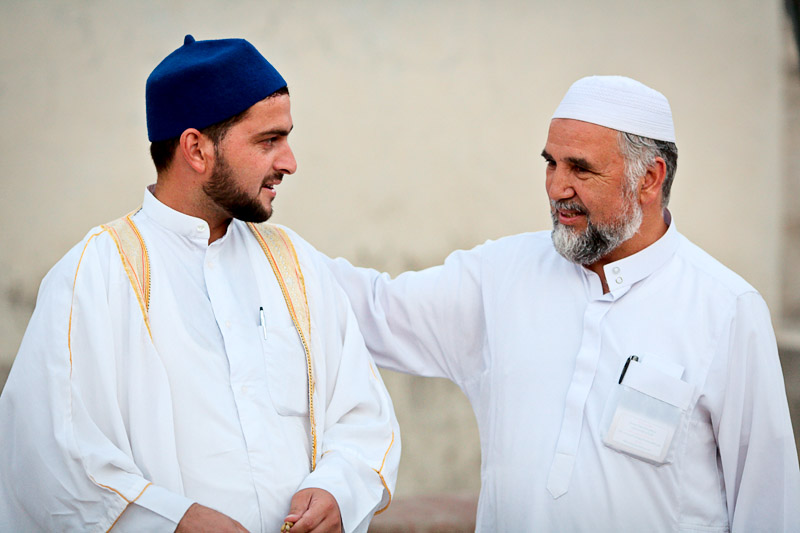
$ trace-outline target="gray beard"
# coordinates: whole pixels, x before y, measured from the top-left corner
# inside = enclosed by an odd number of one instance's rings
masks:
[[[626,203],[624,211],[616,220],[607,225],[593,224],[585,208],[581,205],[573,202],[563,201],[551,201],[551,214],[553,221],[553,230],[551,236],[555,247],[559,254],[571,262],[585,266],[594,264],[609,254],[624,242],[634,236],[641,226],[643,215],[641,207],[636,200],[625,198]],[[587,215],[587,227],[583,232],[559,223],[555,209],[575,210]]]

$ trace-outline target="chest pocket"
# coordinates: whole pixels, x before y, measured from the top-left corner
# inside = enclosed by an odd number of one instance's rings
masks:
[[[290,322],[287,326],[272,329],[268,331],[266,340],[262,337],[261,341],[268,387],[271,400],[278,414],[285,416],[309,416],[308,375],[307,358],[298,334]]]
[[[678,378],[683,371],[682,367],[671,375],[654,366],[640,363],[638,356],[633,356],[626,362],[619,384],[613,391],[607,403],[601,427],[603,443],[610,448],[656,465],[672,463],[675,455],[673,443],[678,439],[681,430],[688,422],[687,414],[696,388]]]

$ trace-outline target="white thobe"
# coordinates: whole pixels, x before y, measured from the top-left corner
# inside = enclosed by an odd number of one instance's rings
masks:
[[[679,234],[673,223],[662,238],[641,252],[605,266],[610,292],[604,295],[599,276],[564,259],[554,250],[549,232],[515,235],[450,255],[442,266],[400,275],[395,279],[368,269],[355,269],[343,259],[328,262],[351,300],[367,344],[379,366],[418,375],[450,378],[465,392],[476,414],[481,442],[482,464],[477,529],[481,531],[800,531],[800,473],[776,344],[766,304],[752,287]],[[625,360],[632,354],[677,374],[658,377],[650,386],[664,394],[686,393],[687,405],[680,415],[665,464],[657,464],[604,445],[604,409],[611,409]],[[659,423],[640,430],[657,431]]]
[[[170,209],[146,191],[142,209],[133,218],[147,246],[151,272],[149,316],[153,342],[112,238],[97,228],[45,277],[34,313],[0,402],[0,530],[91,530],[172,531],[193,501],[227,514],[252,531],[279,531],[294,492],[311,486],[327,490],[337,499],[346,531],[364,530],[373,513],[388,504],[395,480],[401,446],[390,399],[370,359],[344,293],[307,243],[289,230],[304,278],[310,312],[317,442],[316,469],[311,472],[311,444],[306,356],[275,276],[260,245],[245,224],[233,220],[224,236],[208,245],[209,229],[205,222]]]

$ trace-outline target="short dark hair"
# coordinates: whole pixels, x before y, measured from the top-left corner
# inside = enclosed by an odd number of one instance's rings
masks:
[[[180,136],[150,143],[150,153],[158,174],[168,169],[174,157],[175,152],[179,142]],[[201,133],[211,139],[215,148],[216,149],[227,133],[230,128],[245,118],[249,110],[249,108],[237,114],[200,130]],[[281,95],[289,95],[288,87],[284,87],[274,92],[265,98],[266,99]]]

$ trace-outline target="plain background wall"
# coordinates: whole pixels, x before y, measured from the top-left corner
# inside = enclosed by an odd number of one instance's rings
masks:
[[[91,228],[136,208],[155,175],[149,159],[144,114],[144,83],[149,72],[191,32],[197,39],[247,37],[281,72],[290,84],[295,130],[290,139],[300,168],[279,187],[274,220],[292,227],[322,251],[394,273],[439,263],[449,251],[508,234],[550,228],[541,157],[549,118],[570,83],[589,74],[626,74],[662,91],[672,103],[680,155],[671,208],[680,231],[758,287],[776,314],[782,302],[779,281],[781,203],[782,2],[760,0],[466,1],[224,1],[0,1],[0,363],[9,364],[17,350],[43,274]],[[478,489],[479,452],[473,416],[462,394],[447,382],[386,375],[404,430],[404,460],[397,494]]]

